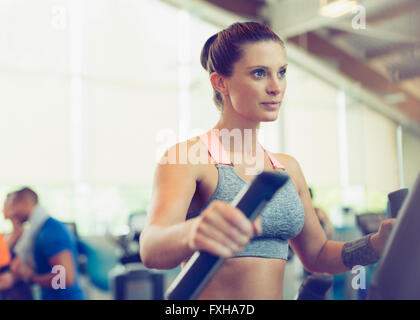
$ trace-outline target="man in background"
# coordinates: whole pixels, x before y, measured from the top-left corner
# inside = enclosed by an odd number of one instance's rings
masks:
[[[38,195],[31,189],[26,187],[16,191],[12,202],[12,215],[22,224],[27,221],[30,226],[23,234],[16,245],[17,262],[12,266],[12,270],[21,278],[27,282],[37,284],[41,287],[41,293],[42,299],[51,300],[80,300],[85,298],[78,282],[77,265],[77,253],[76,244],[70,232],[64,224],[50,216],[42,206],[38,203]]]

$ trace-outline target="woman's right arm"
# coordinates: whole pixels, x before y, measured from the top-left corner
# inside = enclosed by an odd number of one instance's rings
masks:
[[[143,264],[149,268],[168,269],[176,267],[182,260],[193,253],[187,244],[187,236],[191,225],[191,221],[185,221],[189,205],[195,192],[196,186],[195,180],[196,176],[196,168],[187,164],[161,164],[159,163],[156,168],[150,209],[149,210],[146,225],[140,236],[140,254]]]
[[[241,211],[222,201],[213,201],[200,216],[186,221],[186,215],[196,189],[196,183],[200,178],[199,166],[190,164],[158,164],[155,173],[151,205],[146,224],[140,238],[140,255],[143,263],[147,268],[170,269],[175,267],[188,258],[197,250],[204,250],[219,256],[228,257],[242,250],[253,234],[252,224]]]

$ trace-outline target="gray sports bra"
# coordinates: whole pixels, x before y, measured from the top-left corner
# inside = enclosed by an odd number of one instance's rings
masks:
[[[262,234],[254,237],[251,240],[241,253],[235,255],[232,257],[252,257],[275,258],[287,260],[288,252],[288,240],[297,236],[303,228],[304,220],[304,211],[302,203],[297,191],[291,179],[289,179],[287,183],[279,190],[275,194],[272,199],[266,206],[262,212]],[[210,150],[207,138],[210,132],[200,137],[207,146],[210,155],[216,163],[218,171],[218,183],[215,192],[204,207],[197,211],[187,216],[187,220],[197,216],[215,199],[221,200],[230,203],[235,197],[247,182],[240,177],[236,172],[232,164],[228,164],[226,160],[223,163],[218,159],[214,157],[215,153]],[[266,152],[274,168],[286,170],[267,150]]]

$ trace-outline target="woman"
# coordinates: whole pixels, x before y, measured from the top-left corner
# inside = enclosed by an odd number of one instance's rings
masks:
[[[8,234],[4,237],[10,257],[10,265],[4,268],[4,272],[0,272],[0,300],[31,300],[33,299],[30,285],[19,279],[15,271],[20,259],[17,257],[14,249],[16,244],[22,235],[23,231],[22,223],[12,214],[12,204],[15,194],[10,192],[5,199],[3,208],[4,218],[11,220],[13,227],[12,232]]]
[[[261,122],[276,120],[286,87],[287,60],[282,40],[264,25],[251,22],[235,24],[209,38],[202,49],[201,64],[209,73],[211,83],[215,91],[215,101],[222,113],[219,122],[205,135],[187,141],[176,145],[168,150],[164,158],[174,154],[178,160],[185,157],[185,150],[206,150],[206,160],[198,163],[189,157],[186,163],[160,163],[156,168],[151,209],[148,214],[148,220],[140,240],[140,251],[143,263],[148,267],[166,269],[174,268],[186,260],[197,250],[203,250],[228,259],[201,294],[199,299],[282,299],[282,289],[288,249],[288,241],[303,263],[305,268],[313,272],[341,273],[349,270],[352,265],[376,262],[391,228],[393,220],[384,222],[379,232],[368,238],[360,240],[357,244],[328,241],[314,211],[306,182],[298,163],[292,156],[284,154],[270,154],[257,141],[257,131]],[[247,182],[252,180],[255,169],[246,158],[257,159],[261,169],[268,171],[282,170],[288,173],[290,180],[275,196],[262,213],[262,219],[253,224],[238,210],[228,204]],[[238,135],[220,134],[238,132],[241,139],[240,147],[232,148]],[[246,139],[251,132],[251,139]]]
[[[17,242],[20,238],[23,232],[23,227],[21,223],[15,218],[11,215],[11,205],[14,195],[13,193],[9,193],[6,197],[3,208],[4,218],[6,219],[10,219],[11,222],[13,227],[11,233],[7,234],[6,236],[6,240],[10,249],[12,253]]]

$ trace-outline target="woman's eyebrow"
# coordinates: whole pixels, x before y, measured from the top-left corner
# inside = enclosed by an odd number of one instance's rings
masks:
[[[270,69],[269,67],[261,65],[257,65],[255,66],[251,66],[247,68],[249,69],[253,69],[257,68],[266,69]],[[289,65],[287,64],[286,64],[282,66],[278,69],[280,70],[285,68]]]

